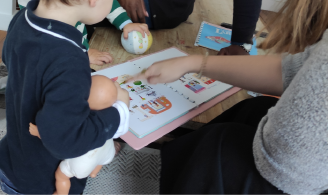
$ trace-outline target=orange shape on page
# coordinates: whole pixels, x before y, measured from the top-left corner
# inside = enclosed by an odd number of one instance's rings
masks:
[[[161,111],[157,111],[150,106],[151,105],[145,104],[140,107],[145,110],[149,109],[149,113],[154,114],[159,114],[168,110],[172,107],[172,103],[164,96],[162,96],[158,98],[154,101],[153,105],[154,103],[157,106],[159,103],[164,109],[159,110]]]

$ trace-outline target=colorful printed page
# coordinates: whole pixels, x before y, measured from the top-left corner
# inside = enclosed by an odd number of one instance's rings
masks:
[[[186,56],[186,54],[175,48],[171,48],[136,60],[115,66],[94,73],[91,75],[103,75],[119,83],[121,87],[129,91],[130,99],[130,131],[139,138],[143,137],[178,118],[182,116],[192,109],[231,88],[232,86],[204,77],[199,79],[195,74],[187,74],[175,82],[166,84],[150,85],[145,81],[136,81],[132,83],[124,83],[130,77],[139,73],[144,69],[147,68],[156,62],[176,57]]]
[[[186,54],[178,50],[173,48],[140,59],[133,62],[129,62],[99,71],[92,74],[93,75],[104,75],[113,80],[118,82],[121,86],[129,91],[130,99],[130,131],[138,137],[141,138],[185,114],[190,110],[197,106],[196,104],[189,101],[182,96],[162,84],[156,85],[149,85],[144,81],[136,81],[132,83],[124,83],[130,77],[139,73],[144,69],[151,65],[155,62],[176,57],[186,56]]]
[[[170,88],[174,91],[176,91],[182,96],[192,102],[193,102],[198,105],[208,101],[222,93],[232,88],[233,86],[211,79],[207,77],[202,76],[204,77],[199,78],[198,74],[192,73],[190,73],[183,76],[177,81],[170,83],[164,84],[169,88]]]
[[[195,44],[195,46],[201,46],[218,51],[219,51],[223,48],[230,46],[232,44],[230,43],[232,31],[229,29],[219,26],[205,22],[202,22],[197,38]],[[253,46],[251,52],[250,50],[250,55],[257,55],[256,43],[256,39],[254,37],[253,42]]]

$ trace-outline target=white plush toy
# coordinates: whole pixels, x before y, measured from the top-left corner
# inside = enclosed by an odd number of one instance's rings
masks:
[[[145,38],[143,38],[141,33],[136,31],[133,31],[128,34],[128,40],[124,39],[123,34],[122,32],[121,41],[122,45],[126,51],[132,54],[142,54],[146,52],[151,46],[153,41],[152,35],[150,33],[149,37],[145,32]]]

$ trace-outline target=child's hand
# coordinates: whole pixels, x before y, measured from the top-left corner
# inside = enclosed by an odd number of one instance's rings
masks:
[[[197,55],[193,56],[175,58],[158,62],[155,63],[146,70],[137,75],[133,78],[130,79],[126,82],[130,82],[136,80],[141,80],[146,79],[150,84],[165,83],[169,83],[177,80],[185,74],[189,72],[199,72],[201,67],[202,60],[202,56]]]
[[[125,25],[123,29],[123,33],[124,33],[123,35],[125,39],[128,39],[128,33],[133,31],[137,31],[141,33],[144,38],[145,36],[145,32],[149,37],[150,33],[150,30],[149,32],[148,26],[147,24],[135,23],[130,23],[126,25]]]
[[[115,87],[116,85],[118,94],[117,96],[117,100],[124,102],[127,106],[129,109],[130,103],[130,99],[128,91],[124,89],[122,89],[118,83],[119,82],[115,82]]]
[[[99,50],[93,49],[89,49],[88,53],[89,57],[89,60],[91,64],[102,65],[107,64],[112,62],[113,60],[109,53],[105,52],[100,52]]]
[[[31,123],[29,123],[29,131],[31,135],[36,136],[41,139],[37,126]]]

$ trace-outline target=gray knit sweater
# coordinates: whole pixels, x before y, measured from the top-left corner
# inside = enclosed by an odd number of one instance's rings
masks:
[[[269,109],[268,113],[262,120],[259,125],[253,144],[253,149],[256,166],[262,176],[272,184],[286,193],[291,194],[318,194],[327,189],[328,189],[328,31],[326,31],[321,41],[314,45],[307,48],[304,52],[293,55],[288,55],[283,58],[282,63],[282,71],[284,90],[283,94],[275,107]]]

